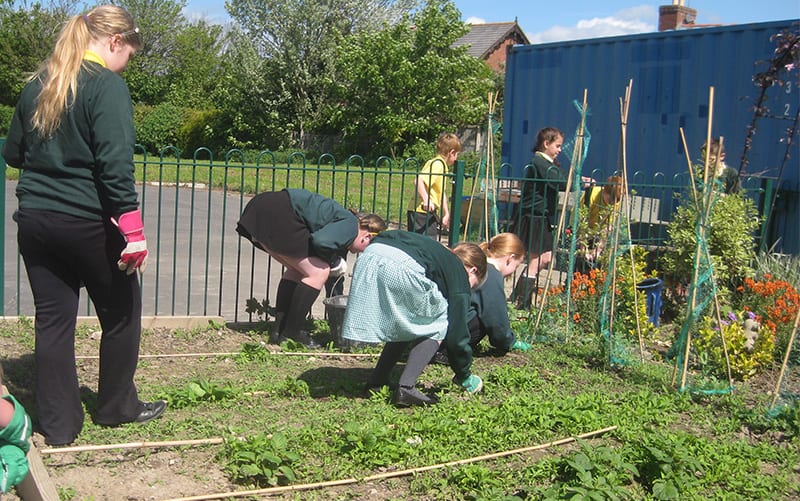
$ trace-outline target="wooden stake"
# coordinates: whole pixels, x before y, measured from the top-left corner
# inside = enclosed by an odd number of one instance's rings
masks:
[[[334,352],[297,352],[269,351],[269,355],[284,356],[302,356],[325,357],[363,358],[376,357],[381,353],[370,354],[372,353],[356,353]],[[158,354],[140,355],[139,358],[170,358],[193,357],[237,356],[242,352],[220,352],[218,353],[207,353],[163,354]],[[84,356],[75,356],[76,360],[88,360],[99,359],[98,355],[88,355]]]
[[[179,498],[175,498],[167,501],[199,501],[280,493],[290,491],[302,491],[326,487],[331,487],[404,476],[423,472],[498,458],[516,454],[538,450],[573,442],[579,439],[585,439],[616,430],[618,426],[611,426],[591,432],[538,445],[527,447],[460,460],[421,467],[373,475],[361,478],[351,478],[340,480],[267,488],[261,489],[210,494]]]
[[[223,438],[211,438],[207,439],[182,440],[172,441],[150,442],[136,442],[115,444],[99,445],[91,445],[42,449],[40,454],[55,454],[72,453],[92,451],[102,451],[120,449],[149,448],[159,448],[217,444],[223,443]]]
[[[800,323],[800,309],[799,307],[795,320],[791,336],[790,336],[786,352],[783,361],[776,386],[774,391],[773,398],[768,410],[772,410],[777,402],[780,392],[780,388],[784,378],[786,369],[788,365],[788,361],[793,348],[793,346]]]
[[[570,168],[568,172],[564,201],[564,206],[561,211],[555,237],[553,244],[553,253],[557,252],[558,247],[560,240],[560,236],[563,231],[566,217],[566,207],[572,187],[572,182],[574,175],[575,165],[582,160],[583,136],[587,112],[586,111],[588,99],[588,89],[584,89],[581,118],[576,136]],[[533,331],[534,335],[537,332],[545,306],[550,284],[551,283],[555,260],[551,258],[548,268],[543,295],[539,307]],[[571,277],[567,276],[567,280],[568,284],[566,298],[566,306],[568,312],[569,310]]]

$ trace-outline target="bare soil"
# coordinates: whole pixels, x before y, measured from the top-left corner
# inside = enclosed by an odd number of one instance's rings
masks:
[[[228,479],[215,457],[221,445],[148,448],[141,447],[75,452],[61,452],[46,445],[42,435],[34,431],[32,442],[41,454],[50,481],[62,499],[89,500],[166,500],[190,497],[198,499],[217,499],[203,496],[243,490]],[[214,354],[239,352],[244,343],[263,343],[265,338],[258,334],[223,328],[207,330],[198,335],[164,329],[145,331],[142,338],[137,383],[141,388],[154,382],[164,383],[175,379],[176,375],[202,375],[206,359]],[[23,380],[23,374],[31,374],[33,369],[31,349],[19,336],[0,336],[0,354],[6,375],[5,382],[11,392],[29,409],[33,410],[34,400],[28,382]],[[76,341],[79,379],[84,390],[90,394],[97,384],[97,356],[99,348],[99,330],[90,330]],[[384,483],[351,485],[327,491],[324,495],[312,492],[276,494],[277,498],[328,499],[343,496],[349,499],[389,499],[397,496]],[[109,438],[101,443],[89,443],[83,438],[91,424],[88,414],[83,433],[71,447],[161,441],[150,439],[146,432],[148,425],[124,425],[125,436],[141,435],[127,443],[115,440],[115,429],[95,428],[93,435],[98,437],[98,430],[108,430]],[[374,359],[343,358],[326,361],[326,366],[357,367],[370,367]],[[192,411],[168,409],[161,421],[169,421],[171,413],[177,422]],[[5,501],[22,499],[13,491],[0,497]],[[165,354],[194,354],[193,356],[160,358],[151,356]],[[278,351],[281,347],[269,345],[269,349]],[[146,400],[149,395],[139,395]]]

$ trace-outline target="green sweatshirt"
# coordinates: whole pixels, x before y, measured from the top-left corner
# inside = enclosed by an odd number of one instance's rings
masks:
[[[333,256],[348,248],[355,240],[358,235],[359,225],[358,218],[352,213],[330,198],[302,189],[286,189],[289,195],[290,202],[294,211],[307,225],[311,234],[311,245],[313,254],[329,262]]]
[[[428,236],[400,230],[384,231],[373,239],[373,243],[382,243],[399,249],[410,256],[426,270],[426,276],[436,284],[448,303],[448,328],[445,339],[447,346],[449,362],[459,384],[471,375],[472,352],[469,342],[470,338],[467,323],[471,289],[464,265],[458,257],[447,248]]]
[[[78,89],[74,102],[63,115],[60,127],[52,137],[42,140],[30,125],[41,86],[39,79],[29,82],[23,90],[13,116],[3,154],[8,165],[21,170],[16,192],[20,208],[54,211],[94,220],[101,220],[107,217],[115,217],[138,208],[138,196],[135,189],[133,156],[135,141],[132,106],[128,88],[120,76],[94,62],[84,61],[78,76]]]
[[[531,165],[526,171],[526,179],[523,183],[520,205],[520,209],[523,215],[531,215],[535,217],[544,217],[553,225],[553,219],[557,211],[558,197],[558,191],[566,189],[567,182],[566,174],[557,166],[540,152],[536,152]]]
[[[472,292],[470,308],[467,320],[477,317],[480,322],[482,332],[488,336],[491,345],[505,351],[509,351],[516,341],[516,336],[511,329],[508,314],[507,303],[504,286],[504,277],[492,264],[488,264],[487,278],[483,286]]]

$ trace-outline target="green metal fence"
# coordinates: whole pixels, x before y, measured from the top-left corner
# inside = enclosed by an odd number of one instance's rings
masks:
[[[155,157],[140,149],[136,157],[136,172],[150,255],[146,272],[142,275],[143,314],[159,316],[199,315],[224,317],[227,321],[238,322],[256,320],[246,309],[247,299],[272,302],[275,288],[281,273],[280,265],[239,237],[235,230],[239,215],[253,194],[287,187],[304,188],[333,198],[347,208],[380,214],[393,228],[406,229],[406,210],[417,202],[413,181],[422,164],[415,159],[396,160],[384,156],[371,163],[356,155],[340,161],[328,153],[311,161],[299,152],[278,160],[275,153],[263,152],[250,159],[243,151],[233,150],[217,161],[209,150],[201,148],[189,159],[182,158],[175,148],[166,148]],[[633,241],[659,252],[666,237],[665,225],[674,209],[675,195],[688,186],[686,177],[656,175],[652,180],[634,172],[629,181],[632,196],[631,216]],[[16,244],[16,234],[11,215],[16,208],[15,181],[6,179],[6,165],[0,157],[4,194],[0,208],[4,216],[0,228],[4,244],[0,258],[5,282],[0,294],[4,315],[33,315],[33,302]],[[484,233],[474,216],[484,211],[486,180],[465,174],[464,162],[457,162],[450,174],[452,227],[440,237],[442,243],[451,245],[462,239],[481,240]],[[521,180],[503,174],[511,171],[511,165],[502,165],[496,180],[495,201],[501,232],[512,218]],[[755,192],[760,207],[769,207],[763,195],[770,192],[759,185]],[[84,296],[81,314],[93,315],[92,306]],[[593,172],[592,177],[602,181],[609,173]]]

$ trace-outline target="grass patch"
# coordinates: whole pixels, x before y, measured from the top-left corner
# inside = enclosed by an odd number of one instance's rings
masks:
[[[800,494],[800,437],[783,421],[766,418],[765,380],[742,383],[732,395],[696,398],[670,388],[671,367],[654,362],[613,370],[603,368],[592,345],[537,343],[529,353],[513,353],[501,358],[478,354],[472,368],[486,383],[483,393],[467,397],[451,383],[450,368],[432,364],[423,373],[419,384],[439,395],[442,402],[429,408],[396,409],[388,389],[365,396],[363,389],[376,358],[272,355],[255,333],[251,342],[238,345],[239,354],[187,360],[152,358],[141,362],[137,377],[140,395],[167,398],[172,404],[163,418],[143,425],[102,428],[87,421],[77,444],[135,442],[145,436],[152,441],[224,437],[226,445],[207,451],[205,469],[225,476],[230,486],[217,486],[219,491],[365,477],[376,473],[431,465],[540,444],[610,426],[619,427],[611,434],[561,447],[446,468],[379,482],[380,499],[563,499],[793,499]],[[196,344],[225,337],[226,330],[210,329],[191,332],[148,332],[145,341],[151,351],[160,336],[173,351],[198,352]],[[349,499],[364,486],[352,490],[304,492],[302,499]],[[0,329],[5,344],[23,339],[19,324]],[[97,455],[81,454],[68,468],[97,466]],[[95,360],[80,361],[81,375],[95,370]],[[74,486],[59,485],[61,492],[87,497]],[[88,411],[93,407],[90,391],[83,398]],[[214,477],[189,473],[199,482]],[[195,452],[177,449],[177,458]],[[97,343],[87,337],[78,343]]]

